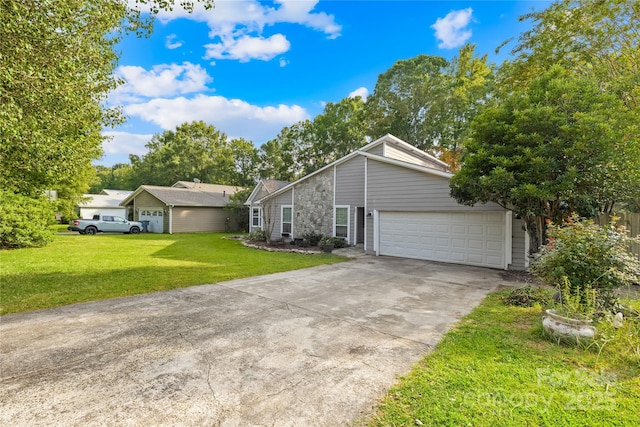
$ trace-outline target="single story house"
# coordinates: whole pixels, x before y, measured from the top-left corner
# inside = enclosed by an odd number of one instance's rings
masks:
[[[229,220],[224,208],[230,201],[229,197],[244,188],[240,187],[202,183],[196,180],[195,182],[179,181],[170,187],[161,186],[143,185],[122,201],[120,205],[132,209],[135,221],[149,221],[149,231],[156,233],[209,232],[223,232],[229,228]]]
[[[78,204],[79,216],[81,218],[89,219],[98,214],[118,216],[125,218],[129,217],[128,216],[127,208],[120,205],[124,198],[130,195],[133,191],[106,189],[99,194],[83,194],[83,201]]]
[[[272,239],[285,238],[299,238],[310,232],[344,238],[349,245],[362,244],[366,253],[437,261],[503,269],[525,269],[527,264],[526,250],[528,243],[522,220],[515,218],[512,212],[492,202],[472,207],[459,204],[450,196],[449,181],[452,176],[447,165],[436,158],[391,135],[386,135],[316,171],[293,182],[268,192],[264,182],[259,183],[247,202],[250,208],[250,228],[260,227],[271,234]],[[263,220],[254,220],[258,214]]]

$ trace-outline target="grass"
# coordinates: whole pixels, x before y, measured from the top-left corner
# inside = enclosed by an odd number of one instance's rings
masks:
[[[634,345],[638,346],[638,337],[622,336],[626,333],[637,334],[638,328],[625,330],[616,340],[606,344],[599,355],[597,346],[586,347],[567,347],[545,339],[541,324],[542,309],[506,306],[500,301],[505,292],[492,294],[478,307],[445,336],[436,349],[413,368],[388,394],[379,406],[370,426],[576,426],[637,426],[640,414],[640,346],[631,348],[628,339],[634,339]],[[632,303],[638,309],[638,300]]]
[[[14,313],[60,306],[69,304],[166,290],[291,270],[344,261],[344,257],[333,255],[311,255],[263,251],[244,247],[239,241],[226,239],[224,234],[157,234],[85,236],[75,234],[56,236],[52,245],[42,248],[0,251],[0,314]]]

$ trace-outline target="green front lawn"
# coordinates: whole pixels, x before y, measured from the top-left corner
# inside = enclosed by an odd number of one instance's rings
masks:
[[[640,348],[635,330],[627,328],[616,340],[607,343],[598,358],[598,349],[595,345],[589,348],[576,348],[558,345],[544,338],[541,323],[541,308],[522,308],[505,306],[500,299],[501,294],[491,294],[484,302],[447,334],[433,352],[427,356],[391,390],[379,407],[370,426],[554,426],[637,426],[640,419]],[[633,301],[633,306],[640,308],[639,301]]]
[[[85,236],[74,234],[70,235],[57,235],[52,245],[42,248],[0,251],[0,314],[14,313],[102,299],[146,293],[291,270],[344,261],[344,257],[332,255],[314,255],[268,252],[244,247],[240,241],[225,239],[226,234],[157,234]]]

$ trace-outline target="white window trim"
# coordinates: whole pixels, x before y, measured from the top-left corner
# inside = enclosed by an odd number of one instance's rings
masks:
[[[513,222],[512,211],[506,211],[505,214],[505,262],[504,269],[507,270],[512,263],[512,258],[513,226]]]
[[[262,208],[258,206],[255,206],[251,208],[251,220],[250,225],[251,223],[251,229],[258,228],[262,229],[263,222],[262,213]],[[258,225],[254,225],[253,221],[256,217],[254,215],[254,211],[256,211],[257,209],[258,217],[257,215],[258,221]]]
[[[333,236],[336,236],[336,225],[337,227],[336,220],[337,216],[336,211],[341,208],[346,208],[347,210],[347,234],[346,239],[347,243],[350,242],[350,231],[351,225],[350,210],[350,206],[348,205],[336,205],[335,207],[334,205],[333,220]]]
[[[291,209],[291,223],[290,221],[291,227],[291,231],[288,236],[292,239],[294,230],[293,229],[293,206],[291,205],[281,205],[280,220],[280,235],[284,234],[283,227],[284,221],[284,209],[289,208]]]

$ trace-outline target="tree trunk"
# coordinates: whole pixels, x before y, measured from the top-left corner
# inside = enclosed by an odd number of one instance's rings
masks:
[[[546,244],[547,238],[545,217],[539,215],[537,216],[530,216],[525,218],[526,229],[529,236],[529,256],[537,253],[542,245]]]

